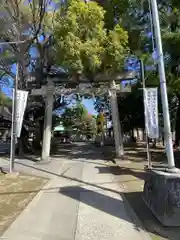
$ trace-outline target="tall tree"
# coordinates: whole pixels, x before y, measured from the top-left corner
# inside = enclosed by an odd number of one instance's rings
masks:
[[[20,66],[19,69],[20,80],[19,83],[19,87],[24,88],[27,86],[25,81],[28,76],[28,68],[30,64],[30,59],[29,50],[34,42],[39,43],[39,36],[44,33],[45,25],[44,27],[45,20],[48,14],[47,9],[51,1],[47,0],[38,1],[38,0],[27,1],[21,0],[18,1],[14,0],[2,0],[0,8],[1,13],[0,20],[0,25],[1,29],[0,38],[1,42],[7,42],[7,44],[1,46],[1,59],[0,63],[1,71],[13,78],[15,77],[11,71],[11,64],[18,62]],[[16,44],[8,44],[8,42],[17,42],[20,41],[24,41],[24,43]]]
[[[125,58],[128,54],[128,36],[126,31],[124,31],[120,24],[116,24],[113,30],[107,31],[104,25],[104,16],[105,12],[102,7],[98,6],[98,4],[90,1],[86,2],[78,0],[71,0],[68,6],[65,14],[57,13],[54,33],[57,46],[56,53],[58,64],[69,70],[70,72],[75,73],[79,72],[91,79],[96,73],[100,72],[115,71],[121,69]]]
[[[67,107],[61,117],[62,122],[64,127],[67,129],[71,130],[75,129],[75,130],[77,134],[81,134],[85,136],[89,136],[92,137],[96,132],[96,122],[95,118],[91,117],[93,116],[89,114],[86,108],[82,103],[79,103],[73,107]]]
[[[19,76],[18,87],[25,90],[29,89],[29,80],[32,75],[35,79],[35,87],[40,87],[44,79],[44,70],[48,72],[54,63],[53,54],[52,30],[55,13],[57,6],[54,5],[56,1],[52,0],[2,0],[0,7],[1,16],[0,17],[0,25],[1,29],[0,36],[0,42],[6,42],[7,44],[0,44],[1,55],[0,62],[0,76],[2,84],[3,82],[11,77],[11,81],[14,81],[16,75],[12,71],[12,64],[16,64],[18,61],[19,67]],[[27,110],[24,116],[25,121],[23,125],[22,134],[22,138],[27,135],[29,130],[35,123],[38,130],[37,136],[42,136],[43,119],[45,103],[44,105],[44,97],[35,98],[31,96],[29,99],[27,106]],[[64,98],[61,96],[55,97],[54,105],[54,109],[57,109],[65,104]],[[21,41],[21,43],[8,44],[13,41],[15,42]],[[58,7],[62,6],[59,2]]]
[[[106,11],[106,25],[111,29],[114,24],[121,21],[122,26],[127,30],[129,37],[129,44],[132,54],[142,58],[145,53],[146,57],[146,61],[153,58],[151,56],[152,52],[156,46],[152,38],[152,34],[154,30],[151,24],[151,17],[149,5],[150,1],[136,0],[121,1],[121,3],[114,1],[104,0],[106,1],[97,0],[98,3],[101,4]],[[176,0],[158,0],[158,6],[160,19],[161,29],[163,44],[163,48],[165,55],[165,63],[169,95],[170,105],[171,120],[173,121],[176,115],[177,116],[176,127],[176,138],[178,143],[180,139],[180,130],[179,126],[180,122],[180,104],[177,102],[180,102],[179,90],[180,84],[180,80],[179,76],[180,72],[180,55],[179,48],[180,42],[179,38],[180,20],[180,2]],[[148,74],[148,84],[159,86],[159,82],[158,77],[157,68],[152,68],[152,66]],[[153,61],[151,61],[151,65],[153,65]],[[176,103],[173,102],[176,98]],[[137,105],[133,106],[136,107]]]

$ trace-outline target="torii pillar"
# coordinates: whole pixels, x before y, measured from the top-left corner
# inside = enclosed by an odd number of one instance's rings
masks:
[[[47,87],[46,98],[45,112],[44,123],[43,141],[42,146],[42,153],[41,160],[45,161],[49,160],[50,153],[51,141],[52,123],[53,104],[53,102],[54,86],[51,79],[48,79]]]
[[[119,115],[117,100],[117,94],[116,85],[115,81],[112,81],[110,87],[110,99],[112,115],[113,126],[114,134],[115,143],[116,153],[116,157],[119,158],[123,158],[124,156],[124,152],[123,139],[122,132]]]

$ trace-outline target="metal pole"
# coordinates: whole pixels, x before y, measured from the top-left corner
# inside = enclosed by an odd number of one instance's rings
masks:
[[[115,81],[112,81],[110,88],[110,98],[111,106],[112,116],[113,126],[115,142],[116,154],[117,158],[123,158],[124,156],[123,138],[122,135],[120,122],[117,101],[116,86]]]
[[[143,92],[144,108],[145,124],[145,134],[146,140],[147,152],[148,168],[151,169],[152,167],[151,161],[150,148],[148,135],[147,130],[147,123],[146,118],[147,114],[145,102],[145,79],[144,68],[144,64],[142,60],[140,60],[140,65],[141,77],[143,88]]]
[[[15,157],[16,141],[16,112],[17,96],[18,81],[19,75],[19,63],[17,63],[16,68],[16,76],[14,84],[13,94],[12,109],[12,118],[11,135],[11,140],[10,157],[10,168],[9,170],[11,174],[14,170],[14,161]]]
[[[169,111],[167,94],[166,77],[165,73],[164,60],[162,46],[161,34],[160,27],[158,9],[156,0],[151,0],[152,12],[154,28],[155,37],[156,41],[156,47],[158,55],[158,64],[160,80],[161,95],[163,111],[164,125],[164,131],[166,144],[167,148],[166,152],[168,161],[168,168],[170,169],[175,168],[174,156],[173,151],[172,140],[172,136],[170,122]]]

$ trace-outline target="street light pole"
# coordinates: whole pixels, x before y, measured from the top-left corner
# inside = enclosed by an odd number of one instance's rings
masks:
[[[151,0],[152,12],[153,21],[155,38],[156,42],[156,48],[158,55],[158,65],[160,81],[161,96],[162,102],[163,111],[164,125],[164,130],[166,145],[166,151],[168,162],[168,168],[171,169],[175,168],[174,156],[173,151],[172,140],[172,136],[170,122],[169,110],[168,103],[167,92],[166,79],[164,63],[164,59],[162,47],[161,33],[160,29],[159,16],[158,12],[157,1],[155,0]]]

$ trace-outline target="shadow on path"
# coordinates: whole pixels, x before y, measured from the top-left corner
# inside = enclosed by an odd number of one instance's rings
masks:
[[[84,143],[75,143],[71,144],[67,143],[68,144],[57,144],[55,148],[53,147],[51,151],[51,156],[50,156],[52,160],[60,161],[64,159],[70,160],[74,162],[84,162],[84,159],[88,160],[87,163],[93,164],[97,164],[95,160],[100,160],[108,162],[116,163],[113,159],[113,157],[108,154],[108,155],[105,153],[104,148],[94,146],[91,142],[90,144]],[[26,159],[35,163],[40,163],[41,161],[39,160],[40,156],[28,155],[24,156],[22,156],[18,157],[19,160],[23,159],[22,160]],[[97,163],[100,165],[107,165],[104,163]]]
[[[78,178],[70,177],[65,175],[66,171],[63,172],[65,173],[59,174],[43,169],[39,168],[35,166],[30,166],[23,163],[17,163],[32,169],[45,172],[52,175],[69,180],[77,182],[78,186],[58,187],[45,189],[41,189],[46,193],[51,193],[50,189],[51,190],[58,190],[60,194],[62,194],[70,198],[75,199],[86,204],[99,210],[107,213],[115,217],[122,219],[129,222],[133,224],[133,225],[136,230],[140,230],[141,229],[141,225],[128,216],[127,212],[123,214],[120,210],[120,204],[125,204],[126,207],[126,202],[122,202],[120,199],[116,199],[109,196],[107,196],[103,194],[97,190],[101,190],[106,191],[119,195],[123,194],[119,191],[114,190],[111,188],[106,187],[102,186],[102,183],[98,184],[99,183],[92,183],[77,179]],[[94,187],[97,191],[98,192],[96,192],[92,190],[88,190],[79,185],[80,184],[84,185],[82,186],[87,186]],[[27,192],[20,192],[16,191],[18,192],[8,193],[1,193],[4,194],[24,194]],[[80,198],[80,193],[85,193],[84,197]],[[107,182],[103,184],[108,184]],[[114,184],[114,182],[111,183]],[[110,182],[109,185],[111,184]]]
[[[129,221],[133,224],[135,229],[140,229],[141,225],[133,221],[133,219],[127,219],[127,217],[119,211],[120,204],[124,204],[121,200],[104,195],[101,190],[111,192],[117,194],[125,194],[125,206],[127,200],[133,208],[144,225],[148,231],[153,233],[158,232],[158,236],[165,237],[166,235],[166,231],[158,231],[159,225],[152,226],[150,223],[148,228],[148,223],[151,219],[148,208],[144,206],[141,198],[142,192],[136,193],[132,192],[124,193],[106,187],[101,183],[92,183],[81,180],[71,177],[65,175],[66,171],[65,170],[62,174],[58,174],[48,169],[44,169],[35,163],[33,165],[29,165],[24,162],[19,161],[15,163],[24,166],[28,168],[47,173],[54,176],[66,179],[71,181],[75,181],[78,185],[71,187],[73,186],[63,187],[64,188],[59,187],[44,189],[41,191],[47,192],[53,190],[70,198],[75,199],[101,211],[105,212],[115,217]],[[111,152],[105,156],[103,156],[101,148],[97,148],[88,144],[84,145],[76,145],[67,145],[58,150],[53,154],[52,152],[52,157],[59,161],[60,161],[64,158],[71,161],[92,164],[98,164],[93,166],[99,170],[99,174],[112,174],[116,176],[127,175],[133,176],[138,179],[145,180],[147,173],[141,169],[128,167],[110,166],[102,162],[101,164],[95,160],[106,160],[110,159]],[[86,186],[93,187],[100,190],[98,193],[92,190],[88,190],[84,188]],[[10,193],[1,193],[4,194],[24,194],[27,192],[17,192]],[[179,238],[173,238],[172,236],[166,239],[175,240],[179,240]],[[129,180],[128,178],[128,182],[132,181],[133,182],[137,180]],[[121,184],[121,181],[117,181],[117,183]],[[123,183],[127,181],[122,181]]]
[[[89,206],[99,210],[119,219],[120,219],[124,220],[128,222],[131,221],[134,225],[133,219],[130,219],[125,209],[124,208],[124,202],[117,198],[118,199],[103,194],[99,192],[96,192],[92,190],[88,190],[84,188],[77,186],[72,186],[68,187],[64,187],[60,189],[60,193],[66,196],[79,201]],[[136,223],[134,226],[136,230],[140,231],[141,227],[141,226]],[[115,192],[118,193],[119,195],[119,192]],[[111,191],[114,192],[116,191]]]
[[[135,168],[137,169],[123,167],[119,166],[97,166],[94,168],[98,169],[99,173],[102,174],[106,174],[110,172],[112,174],[117,176],[124,175],[131,175],[139,179],[144,180],[145,180],[148,174],[147,172],[142,171],[142,169],[139,169]]]
[[[114,162],[113,159],[114,158],[110,155],[105,154],[104,148],[102,147],[97,147],[92,144],[75,143],[73,144],[67,144],[63,146],[60,144],[59,144],[52,150],[51,155],[54,158],[63,158],[63,157],[71,160],[84,159],[91,160],[91,162],[98,159],[101,160],[105,160]]]

